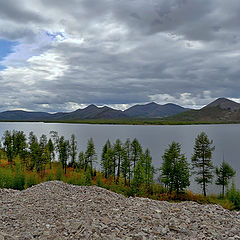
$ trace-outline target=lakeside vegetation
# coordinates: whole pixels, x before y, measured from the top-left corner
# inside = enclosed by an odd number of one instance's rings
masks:
[[[87,120],[83,120],[63,121],[43,121],[46,123],[63,123],[82,124],[102,124],[121,125],[193,125],[212,124],[240,124],[240,122],[238,121],[177,121],[173,120],[157,119],[85,119]]]
[[[202,125],[223,124],[240,124],[240,121],[221,121],[223,120],[215,121],[178,121],[169,119],[169,120],[164,118],[148,119],[144,119],[138,118],[140,119],[91,119],[77,120],[57,121],[44,120],[40,121],[32,120],[0,120],[0,122],[37,122],[52,123],[56,123],[77,124],[90,124],[121,125]]]
[[[114,144],[108,140],[103,147],[101,157],[101,171],[95,169],[96,153],[93,140],[89,138],[86,151],[78,151],[76,139],[73,133],[70,140],[65,139],[64,136],[58,136],[58,132],[51,132],[51,138],[47,138],[44,134],[38,139],[32,131],[29,135],[28,140],[22,131],[6,131],[3,136],[0,152],[0,187],[17,189],[21,190],[45,181],[58,180],[77,185],[96,185],[127,196],[136,196],[147,197],[158,200],[179,201],[189,200],[201,203],[217,203],[228,209],[240,209],[240,192],[236,189],[234,183],[225,195],[224,192],[235,172],[228,164],[224,162],[218,167],[214,168],[211,162],[212,154],[214,150],[213,142],[209,140],[206,134],[202,133],[197,136],[195,142],[194,153],[192,157],[192,164],[195,168],[194,173],[198,176],[196,180],[202,187],[204,195],[196,194],[186,190],[190,183],[191,167],[184,154],[181,153],[181,147],[179,143],[172,142],[166,150],[162,157],[163,161],[162,165],[160,169],[154,169],[150,152],[147,148],[145,152],[136,138],[132,142],[128,138],[123,144],[118,138]],[[223,190],[220,196],[212,195],[206,197],[207,186],[212,180],[214,172],[217,174],[217,185],[221,185]],[[154,174],[159,176],[158,181],[154,181]]]

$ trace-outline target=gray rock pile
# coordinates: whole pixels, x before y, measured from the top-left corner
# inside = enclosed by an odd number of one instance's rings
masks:
[[[217,205],[202,205],[192,202],[175,203],[163,202],[140,198],[126,198],[123,196],[95,186],[87,187],[74,186],[57,181],[53,181],[37,185],[23,191],[18,191],[3,189],[0,190],[0,240],[23,239],[112,239],[135,239],[133,240],[151,239],[240,239],[240,213],[228,211]]]

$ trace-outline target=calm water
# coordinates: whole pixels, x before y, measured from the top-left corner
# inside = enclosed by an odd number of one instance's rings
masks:
[[[42,133],[48,135],[51,130],[57,131],[60,135],[64,135],[66,139],[70,137],[73,132],[76,136],[78,144],[78,151],[84,150],[85,151],[88,139],[92,137],[94,141],[98,155],[98,161],[100,161],[101,150],[108,138],[112,143],[118,138],[124,141],[128,138],[132,139],[137,138],[144,148],[149,148],[153,159],[153,163],[156,168],[160,168],[162,161],[161,155],[163,155],[164,151],[172,141],[176,141],[180,143],[182,147],[182,152],[186,154],[189,162],[190,162],[193,151],[193,147],[196,136],[203,131],[206,132],[210,139],[212,139],[216,148],[213,155],[213,159],[214,165],[218,165],[222,162],[224,153],[225,160],[238,172],[235,178],[235,182],[238,188],[240,188],[240,129],[240,125],[236,124],[232,125],[215,125],[165,126],[147,126],[106,125],[71,124],[51,123],[4,123],[0,123],[0,135],[2,136],[5,130],[19,130],[24,131],[27,136],[31,130],[39,137]],[[200,191],[200,187],[193,182],[190,188],[195,192]],[[209,192],[218,192],[219,188],[215,186],[209,186]],[[98,169],[99,164],[95,165]]]

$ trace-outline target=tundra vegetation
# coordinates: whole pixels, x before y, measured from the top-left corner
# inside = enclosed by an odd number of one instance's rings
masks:
[[[124,142],[119,139],[112,143],[108,140],[103,145],[100,163],[101,169],[97,171],[96,166],[97,156],[93,139],[88,140],[86,150],[79,150],[76,137],[73,133],[69,141],[63,136],[59,136],[57,132],[50,132],[49,138],[43,134],[38,138],[32,131],[27,138],[23,131],[13,131],[6,131],[3,135],[0,148],[0,188],[10,188],[22,190],[44,181],[59,180],[72,184],[79,185],[96,185],[127,196],[135,196],[146,197],[157,200],[180,201],[189,200],[201,203],[217,203],[228,209],[240,209],[240,193],[232,181],[232,187],[225,192],[231,179],[236,173],[228,163],[224,161],[219,167],[214,168],[212,162],[212,153],[214,149],[213,143],[205,133],[200,133],[196,138],[192,158],[192,166],[188,162],[185,154],[181,153],[181,145],[173,141],[165,151],[162,157],[162,165],[160,169],[155,169],[152,163],[152,158],[149,149],[144,149],[136,138],[132,140],[128,139]],[[214,173],[217,175],[216,184],[222,186],[222,192],[219,196],[215,195],[207,195],[207,186],[213,179]],[[193,193],[186,188],[190,185],[190,177],[192,173],[196,175],[195,181],[202,186],[203,194],[199,194]],[[153,179],[158,176],[157,180]]]

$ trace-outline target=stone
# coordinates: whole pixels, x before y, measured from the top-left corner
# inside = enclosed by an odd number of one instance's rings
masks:
[[[223,239],[240,239],[239,235],[240,223],[240,213],[235,211],[228,211],[217,205],[203,205],[193,202],[170,203],[163,201],[158,201],[144,198],[132,197],[127,198],[123,196],[101,188],[96,186],[76,186],[57,181],[45,182],[22,191],[4,189],[0,189],[0,240],[15,239],[57,239],[61,240],[70,239],[112,239],[116,240],[124,239],[130,240],[134,239],[138,240],[157,239]]]

